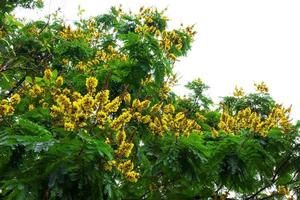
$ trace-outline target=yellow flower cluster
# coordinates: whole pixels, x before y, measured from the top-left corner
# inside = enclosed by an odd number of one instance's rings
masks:
[[[134,171],[133,172],[134,166],[134,165],[131,160],[127,160],[127,161],[119,163],[117,166],[118,171],[120,171],[126,178],[128,180],[132,182],[137,182],[139,175],[139,173],[138,173]]]
[[[244,88],[241,88],[235,87],[233,94],[235,97],[241,97],[245,95],[245,93],[243,89]]]
[[[62,86],[64,82],[63,77],[62,76],[58,76],[56,80],[56,85],[58,86]]]
[[[288,188],[285,186],[278,186],[277,190],[278,194],[283,195],[289,195],[289,193],[290,193]]]
[[[218,131],[213,128],[211,130],[212,137],[215,138],[219,136],[219,135]]]
[[[201,114],[197,112],[195,115],[196,115],[197,119],[203,122],[206,120],[206,117],[205,117]]]
[[[15,94],[11,96],[10,101],[11,105],[15,105],[20,103],[21,99],[20,95],[17,93],[15,93]]]
[[[151,113],[152,117],[149,123],[149,126],[151,130],[161,136],[163,136],[164,133],[169,132],[174,132],[177,139],[178,136],[179,138],[179,133],[181,133],[185,136],[187,137],[193,130],[198,130],[198,132],[201,128],[195,121],[187,118],[183,112],[175,113],[174,112],[174,106],[170,104],[166,105],[162,107],[162,103],[161,103],[154,105],[151,109]]]
[[[229,115],[226,111],[222,113],[221,119],[218,125],[219,128],[228,134],[231,133],[233,134],[238,132],[243,129],[248,129],[252,132],[258,133],[262,135],[262,136],[266,136],[269,130],[275,127],[281,128],[283,132],[288,132],[291,128],[291,124],[289,118],[290,108],[286,109],[279,105],[276,105],[269,114],[266,119],[263,119],[258,113],[254,112],[249,108],[240,111],[235,115]]]
[[[262,82],[258,84],[256,83],[253,85],[256,87],[256,91],[262,93],[268,93],[269,90],[267,86],[264,82]]]
[[[134,145],[135,144],[124,141],[122,141],[119,147],[116,151],[116,156],[119,157],[123,157],[123,156],[127,158],[129,157],[134,146]]]
[[[94,18],[92,18],[87,21],[85,20],[81,20],[81,23],[83,23],[83,25],[86,25],[84,29],[80,29],[82,28],[72,30],[70,26],[66,26],[61,32],[59,32],[60,37],[66,40],[82,39],[86,41],[87,42],[91,42],[96,41],[100,38],[101,34],[95,23],[95,22]]]
[[[144,86],[145,86],[154,82],[154,80],[152,76],[149,76],[145,78],[146,79],[141,80],[141,85]]]
[[[166,132],[175,133],[176,139],[181,132],[183,135],[188,136],[190,132],[196,129],[199,130],[200,126],[193,120],[187,118],[183,112],[176,113],[174,105],[170,104],[165,105],[161,102],[150,107],[151,102],[147,100],[132,99],[130,94],[126,93],[122,96],[118,96],[111,100],[109,90],[96,91],[98,80],[94,77],[87,77],[86,82],[87,94],[83,95],[76,91],[72,92],[66,88],[62,90],[58,88],[51,90],[54,104],[49,106],[50,110],[50,114],[55,121],[67,131],[75,132],[80,129],[86,130],[90,127],[98,126],[102,130],[108,130],[108,133],[106,143],[112,145],[115,149],[115,156],[116,160],[113,162],[107,162],[104,167],[109,171],[114,166],[123,174],[125,178],[132,182],[136,182],[139,175],[128,163],[132,162],[129,160],[125,162],[123,161],[130,156],[134,145],[131,140],[131,137],[127,137],[128,132],[128,122],[134,121],[148,125],[151,131],[161,136]],[[30,89],[31,93],[35,94],[39,93],[39,86],[37,85]],[[59,82],[64,82],[61,76],[59,81],[57,77],[56,84],[61,85]],[[119,111],[119,108],[123,101],[126,107]]]
[[[44,92],[44,89],[40,86],[37,84],[33,85],[29,90],[29,95],[34,98],[35,98]]]
[[[118,131],[116,135],[116,140],[119,145],[123,143],[122,142],[126,140],[126,134],[124,130],[120,130],[122,131]]]
[[[85,38],[84,32],[80,29],[72,30],[70,26],[68,26],[64,28],[59,34],[61,38],[68,40],[72,40],[81,38]]]
[[[136,17],[142,21],[144,25],[140,26],[137,26],[135,30],[136,33],[155,33],[156,36],[158,36],[160,35],[160,31],[156,28],[158,27],[153,26],[153,17],[157,11],[157,9],[153,9],[149,8],[145,9],[142,6],[140,9],[140,13]],[[163,14],[162,12],[161,14]]]
[[[134,144],[130,142],[126,142],[126,137],[127,137],[125,132],[123,128],[123,130],[119,130],[116,135],[116,142],[119,146],[117,150],[115,150],[115,155],[117,159],[118,160],[107,161],[104,166],[104,170],[111,171],[114,166],[118,168],[117,169],[120,173],[124,175],[125,178],[129,181],[133,182],[137,182],[139,175],[137,172],[133,171],[134,165],[131,160],[123,161],[120,159],[123,157],[127,158],[129,157],[134,146]],[[111,141],[108,142],[111,143]]]
[[[137,181],[139,177],[139,173],[138,173],[134,171],[129,171],[125,173],[125,176],[127,179],[128,180],[131,182],[137,182]]]
[[[14,112],[14,106],[20,103],[21,99],[20,95],[17,93],[15,93],[15,94],[11,96],[9,100],[6,99],[2,99],[0,102],[0,121],[3,117],[12,115]]]
[[[127,92],[124,96],[124,98],[123,98],[125,103],[127,104],[125,105],[130,105],[131,101],[131,95],[128,93]]]
[[[35,106],[32,104],[31,103],[28,107],[28,110],[31,111],[35,109]]]
[[[135,28],[135,32],[143,34],[148,33],[152,34],[160,40],[160,45],[162,49],[166,52],[169,59],[175,62],[176,60],[176,54],[172,53],[168,51],[173,47],[178,50],[181,50],[183,46],[183,42],[181,36],[176,32],[174,30],[170,31],[161,31],[156,27],[154,25],[153,20],[153,16],[156,15],[157,11],[156,9],[149,9],[151,8],[144,9],[143,6],[140,10],[140,14],[136,16],[143,22],[143,24],[138,26]],[[195,35],[195,31],[193,29],[193,25],[181,30],[184,32],[189,36],[192,37]],[[161,12],[162,17],[165,21],[169,20],[164,16],[164,12],[165,11]]]
[[[51,79],[52,75],[52,72],[49,68],[45,70],[44,73],[44,79],[49,81]]]
[[[171,89],[167,83],[164,83],[160,89],[159,94],[160,98],[163,99],[167,99],[168,97],[168,95],[171,90]]]
[[[90,71],[92,67],[97,65],[102,64],[107,67],[108,66],[108,62],[112,60],[119,60],[124,61],[124,62],[128,60],[128,56],[124,54],[119,52],[110,45],[109,44],[108,51],[109,52],[107,52],[103,50],[98,50],[95,55],[95,57],[89,61],[85,62],[82,61],[78,62],[76,66],[75,66],[79,71],[88,72]]]
[[[86,79],[86,86],[88,91],[92,93],[95,92],[96,88],[98,84],[98,80],[94,77],[90,77]]]
[[[131,111],[126,111],[124,112],[119,116],[112,121],[110,125],[111,128],[115,130],[120,130],[124,125],[130,121],[132,116],[130,112]]]
[[[107,161],[104,165],[104,169],[107,171],[112,171],[113,166],[116,166],[116,161],[114,160],[109,160],[111,161]]]
[[[176,74],[169,76],[167,80],[167,81],[164,82],[161,87],[159,91],[159,97],[162,99],[160,100],[164,100],[168,98],[168,94],[170,93],[171,89],[171,87],[175,86],[178,81],[177,76]]]

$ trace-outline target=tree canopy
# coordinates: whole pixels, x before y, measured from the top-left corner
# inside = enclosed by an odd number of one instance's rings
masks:
[[[186,87],[192,92],[187,97],[181,97],[172,92],[172,88],[177,82],[177,76],[173,70],[174,64],[190,50],[195,32],[192,26],[181,26],[175,29],[168,29],[168,19],[165,12],[152,8],[142,8],[136,13],[122,11],[122,7],[113,7],[108,13],[85,19],[81,19],[71,24],[66,23],[59,15],[54,14],[44,20],[26,21],[16,18],[11,12],[18,6],[34,9],[42,7],[42,1],[28,0],[0,1],[0,199],[22,199],[92,199],[284,199],[297,199],[300,191],[299,166],[300,166],[299,123],[293,123],[289,115],[292,108],[285,108],[274,100],[269,93],[268,88],[263,82],[255,85],[256,93],[246,93],[240,88],[235,88],[233,95],[224,97],[219,104],[215,104],[205,93],[208,87],[201,79],[192,80]]]

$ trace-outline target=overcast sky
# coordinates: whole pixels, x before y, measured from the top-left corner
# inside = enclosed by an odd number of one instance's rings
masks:
[[[170,27],[179,26],[181,22],[186,25],[195,23],[197,35],[192,48],[187,57],[180,60],[175,69],[180,75],[179,85],[174,89],[177,93],[184,94],[183,85],[195,78],[199,77],[210,86],[209,95],[218,102],[219,97],[231,94],[235,85],[243,87],[247,91],[253,91],[253,83],[263,81],[269,86],[271,94],[276,100],[287,106],[293,104],[293,118],[300,119],[300,78],[299,74],[300,60],[300,0],[294,0],[171,0],[56,0],[45,0],[45,8],[41,11],[30,12],[22,10],[17,10],[16,15],[22,17],[39,18],[60,7],[62,13],[67,20],[77,20],[78,4],[86,10],[85,16],[91,16],[101,14],[109,10],[111,6],[123,5],[124,9],[128,10],[137,11],[140,6],[154,6],[162,9],[168,7],[167,14],[171,20]]]

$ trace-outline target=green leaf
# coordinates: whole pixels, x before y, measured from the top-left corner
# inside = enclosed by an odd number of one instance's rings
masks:
[[[78,134],[78,137],[82,139],[82,141],[86,143],[87,145],[92,147],[93,148],[101,155],[106,155],[109,159],[113,159],[113,155],[112,153],[113,151],[111,147],[99,139],[95,138],[94,138],[88,134],[88,133],[84,131],[80,131]]]

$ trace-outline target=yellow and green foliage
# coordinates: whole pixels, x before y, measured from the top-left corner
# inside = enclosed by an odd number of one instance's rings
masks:
[[[300,186],[299,173],[299,124],[294,124],[290,117],[291,108],[286,108],[273,100],[265,83],[255,84],[257,92],[248,94],[241,88],[236,88],[232,96],[224,97],[219,105],[214,105],[212,100],[204,94],[209,87],[199,78],[186,85],[192,94],[181,98],[172,92],[172,88],[178,81],[173,69],[174,63],[187,54],[191,46],[195,32],[192,26],[169,29],[165,11],[160,11],[154,8],[142,8],[136,13],[124,12],[121,7],[113,7],[109,13],[81,20],[73,24],[69,24],[55,14],[45,21],[23,21],[14,17],[10,12],[17,6],[30,8],[43,6],[41,1],[26,0],[8,1],[0,1],[0,199],[176,199],[226,199],[233,195],[233,199],[292,199],[298,195]]]

